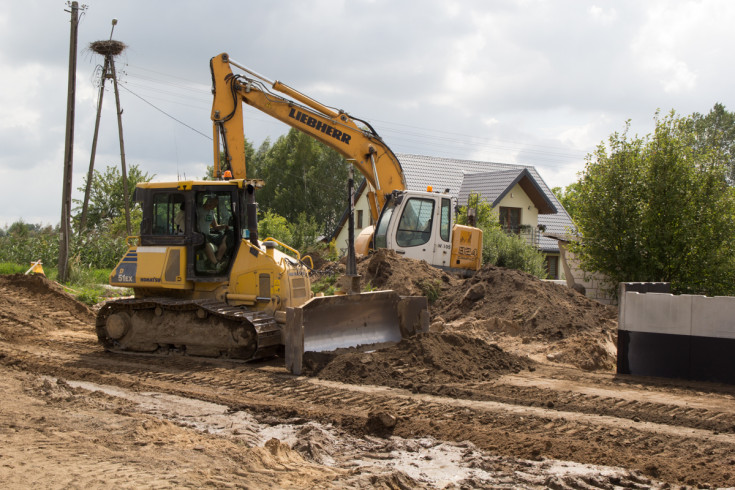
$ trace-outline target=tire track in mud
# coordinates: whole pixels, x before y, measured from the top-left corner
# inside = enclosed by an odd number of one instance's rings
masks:
[[[336,424],[356,434],[398,435],[403,437],[430,436],[449,441],[470,441],[480,448],[503,455],[532,459],[544,457],[636,469],[650,476],[673,482],[710,481],[712,465],[728,465],[735,470],[735,435],[731,432],[700,428],[695,424],[686,425],[686,420],[705,419],[710,426],[732,426],[732,412],[635,401],[615,397],[614,390],[598,389],[595,394],[558,391],[493,383],[472,389],[513,393],[514,401],[481,400],[410,392],[394,388],[351,385],[290,376],[275,364],[246,364],[175,357],[123,356],[108,354],[71,342],[52,345],[53,341],[43,341],[27,350],[0,344],[1,362],[21,364],[24,369],[50,375],[132,388],[139,391],[158,391],[228,405],[233,411],[246,409],[263,418],[301,418]],[[664,411],[666,417],[676,416],[676,424],[665,424],[600,413],[599,405],[609,405],[612,412],[628,407],[626,414]],[[370,427],[371,414],[382,412],[396,418],[396,427]],[[567,400],[565,406],[547,407],[550,397]],[[732,473],[723,473],[716,485],[732,484]]]
[[[285,419],[314,420],[338,425],[356,434],[398,435],[404,437],[429,436],[448,441],[471,441],[479,448],[506,456],[533,459],[550,458],[628,468],[668,482],[735,486],[734,391],[722,388],[702,394],[697,388],[660,383],[635,383],[613,377],[548,368],[519,376],[511,376],[484,383],[433,385],[418,386],[419,394],[398,389],[349,385],[289,376],[278,361],[250,364],[188,358],[115,355],[102,352],[96,343],[93,326],[57,310],[47,302],[33,302],[11,288],[5,288],[6,300],[33,310],[33,317],[51,318],[56,324],[54,330],[44,335],[29,322],[15,320],[13,340],[0,338],[0,363],[36,373],[125,387],[140,391],[157,391],[224,404],[235,410],[248,409],[264,420]],[[396,418],[394,427],[371,425],[374,413],[384,413]],[[1,322],[13,329],[13,315],[3,315]]]

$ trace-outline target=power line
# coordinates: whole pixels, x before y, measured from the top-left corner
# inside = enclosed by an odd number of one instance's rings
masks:
[[[521,151],[530,155],[541,157],[552,166],[554,161],[563,166],[563,161],[577,161],[585,159],[585,153],[568,152],[566,148],[555,146],[502,140],[498,140],[448,131],[393,122],[372,118],[370,120],[378,123],[384,128],[382,132],[392,135],[391,146],[395,147],[420,145],[425,148],[441,149],[445,151],[474,149],[476,150]],[[134,65],[134,68],[148,73],[127,74],[137,81],[128,83],[144,90],[167,95],[178,100],[185,99],[190,103],[179,102],[166,98],[154,97],[171,103],[194,107],[192,103],[204,102],[205,93],[208,92],[203,84],[184,79]],[[129,92],[181,124],[203,135],[204,134],[170,115],[139,95],[124,86]],[[271,119],[249,115],[244,116],[260,122],[273,122]],[[205,135],[210,141],[211,137]],[[187,94],[181,93],[186,90]]]
[[[212,141],[212,138],[178,119],[161,109],[150,102],[129,89],[123,85],[119,86],[124,89],[144,102],[170,118],[186,127]]]

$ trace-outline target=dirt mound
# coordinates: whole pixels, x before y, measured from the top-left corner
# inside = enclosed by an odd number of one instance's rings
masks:
[[[610,321],[617,319],[617,310],[590,299],[570,288],[542,280],[521,271],[491,266],[486,266],[473,277],[464,281],[457,294],[444,296],[436,303],[433,314],[449,322],[470,316],[487,319],[493,323],[495,330],[502,330],[515,335],[539,337],[550,339],[561,339],[580,332],[599,332],[602,326],[610,326]]]
[[[29,293],[30,297],[43,301],[47,301],[54,305],[55,309],[60,310],[65,310],[74,316],[81,320],[94,320],[94,314],[88,306],[78,301],[71,295],[65,292],[62,286],[57,283],[50,280],[42,275],[12,274],[14,275],[0,275],[0,287],[8,287],[16,289],[24,289]]]
[[[381,290],[394,290],[403,296],[416,295],[424,295],[428,297],[430,302],[450,290],[455,279],[448,274],[430,265],[424,261],[401,257],[393,250],[379,248],[376,252],[358,262],[358,272],[362,277],[363,285],[370,284],[373,288]]]
[[[532,361],[505,352],[496,345],[487,343],[481,339],[454,333],[445,332],[420,334],[413,338],[404,340],[393,346],[367,353],[352,351],[338,354],[330,353],[305,353],[303,373],[324,379],[349,383],[391,386],[419,391],[421,386],[427,382],[438,383],[469,381],[482,381],[510,372],[518,372],[533,365]]]
[[[369,284],[376,289],[393,289],[404,295],[424,295],[429,298],[432,330],[442,332],[457,332],[480,338],[489,343],[496,343],[506,351],[538,360],[569,364],[588,370],[612,370],[616,366],[617,308],[603,305],[567,287],[541,280],[521,271],[486,265],[472,277],[465,279],[432,267],[425,262],[402,257],[392,250],[380,249],[371,255],[358,261],[358,273],[363,276],[362,284]]]
[[[547,360],[572,364],[585,369],[612,369],[615,364],[615,340],[617,325],[617,308],[600,304],[569,288],[539,279],[521,271],[491,266],[486,266],[471,278],[464,280],[456,289],[456,293],[442,296],[432,307],[432,329],[440,331],[459,331],[491,341],[497,341],[501,337],[516,339],[520,345],[538,344],[535,353],[545,355]]]
[[[14,275],[0,275],[0,340],[8,340],[41,334],[64,328],[76,330],[89,330],[94,328],[94,313],[85,305],[77,301],[59,285],[40,275],[30,275],[16,274]]]

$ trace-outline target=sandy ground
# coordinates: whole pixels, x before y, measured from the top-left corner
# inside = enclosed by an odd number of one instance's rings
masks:
[[[735,386],[615,375],[610,365],[610,343],[614,347],[614,313],[556,286],[503,270],[488,269],[473,280],[429,275],[425,278],[450,291],[432,305],[433,333],[371,354],[355,353],[312,359],[310,376],[289,376],[279,358],[253,364],[172,356],[115,355],[102,351],[96,342],[93,313],[41,277],[0,276],[0,480],[5,488],[145,487],[342,488],[622,488],[731,487],[735,485]],[[402,275],[404,266],[384,256],[374,269],[393,268],[385,283]],[[519,292],[504,301],[502,312],[491,305],[514,289]],[[562,300],[564,294],[566,313],[555,309]]]

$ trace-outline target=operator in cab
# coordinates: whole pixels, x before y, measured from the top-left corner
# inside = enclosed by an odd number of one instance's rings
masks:
[[[226,230],[229,228],[227,224],[218,224],[214,215],[214,209],[218,206],[218,201],[217,197],[209,197],[204,204],[197,211],[197,229],[205,236],[205,246],[204,248],[206,256],[213,265],[217,265],[225,254],[227,249],[225,234],[212,233],[213,231]],[[217,250],[216,255],[213,249]],[[214,247],[210,247],[210,242]]]

